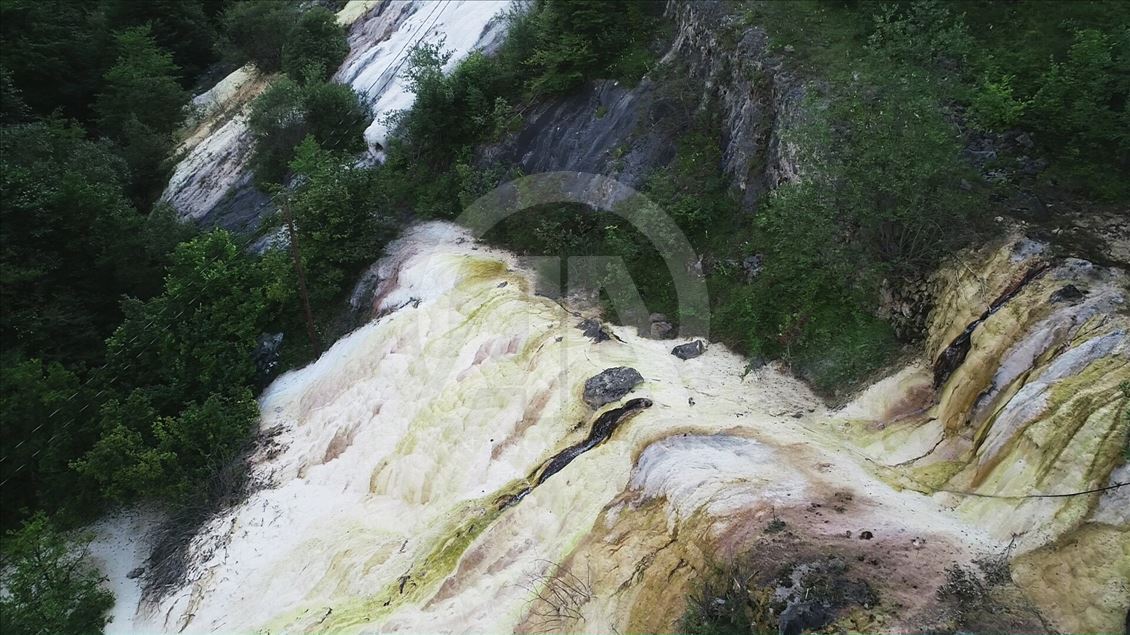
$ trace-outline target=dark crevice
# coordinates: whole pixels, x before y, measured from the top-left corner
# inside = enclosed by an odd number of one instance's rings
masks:
[[[533,489],[564,468],[577,457],[606,441],[620,425],[644,409],[651,407],[652,401],[645,398],[637,398],[629,401],[623,406],[604,413],[596,419],[587,437],[582,441],[572,445],[559,452],[535,470],[527,480],[533,483],[514,494],[501,496],[495,501],[500,509],[505,509],[518,503]]]
[[[933,369],[934,378],[933,385],[935,389],[939,389],[963,363],[971,346],[971,337],[976,328],[1016,295],[1029,283],[1047,271],[1053,264],[1044,263],[1030,269],[1023,277],[1009,287],[976,319],[969,324],[941,353],[934,362]]]

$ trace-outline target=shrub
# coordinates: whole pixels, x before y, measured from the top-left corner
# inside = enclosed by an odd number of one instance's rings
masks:
[[[310,135],[298,148],[291,167],[300,177],[300,184],[293,194],[291,208],[296,222],[312,295],[317,303],[332,300],[340,291],[349,274],[376,258],[381,248],[394,235],[396,222],[381,212],[383,191],[372,170],[357,167],[341,155],[323,150]]]
[[[344,27],[337,23],[335,14],[323,7],[318,6],[304,12],[292,29],[282,50],[281,67],[290,77],[298,81],[304,81],[310,76],[322,80],[328,79],[337,69],[345,58],[349,51]]]
[[[969,109],[969,114],[977,127],[983,130],[1003,130],[1016,124],[1024,114],[1029,102],[1015,96],[1012,84],[1014,77],[1010,75],[1003,75],[995,81],[986,76],[974,92]]]
[[[873,15],[874,27],[868,43],[874,49],[903,63],[909,62],[931,64],[942,62],[962,63],[972,51],[974,45],[964,21],[964,15],[951,12],[952,5],[940,0],[916,0],[910,3],[886,3],[879,5],[877,13]]]
[[[5,273],[0,279],[0,331],[7,349],[21,349],[46,360],[94,361],[101,354],[102,342],[122,317],[117,301],[122,293],[145,296],[158,288],[164,256],[146,242],[145,221],[123,195],[128,172],[124,162],[113,154],[109,144],[86,141],[82,129],[56,121],[6,126],[0,132],[0,266]]]
[[[9,533],[3,543],[3,560],[0,564],[0,587],[5,590],[0,596],[0,631],[10,635],[52,635],[58,633],[98,633],[107,622],[106,613],[115,603],[111,593],[100,587],[100,575],[87,560],[85,547],[89,542],[89,536],[79,536],[77,541],[68,540],[41,512],[32,517],[18,530]]]
[[[1095,29],[1077,30],[1065,60],[1051,63],[1041,79],[1039,88],[1033,97],[1027,123],[1043,133],[1043,141],[1059,156],[1064,171],[1094,193],[1114,198],[1128,191],[1125,179],[1112,178],[1111,165],[1124,176],[1130,168],[1130,111],[1126,106],[1130,90],[1130,75],[1126,70],[1130,61],[1130,28],[1124,28],[1111,35]]]
[[[649,62],[653,57],[648,50],[658,24],[657,15],[662,9],[662,4],[645,0],[630,0],[613,5],[593,0],[541,0],[536,20],[539,37],[532,53],[524,62],[530,69],[532,76],[528,87],[536,94],[556,94],[568,92],[589,79],[613,77],[627,81],[637,81],[650,66]]]

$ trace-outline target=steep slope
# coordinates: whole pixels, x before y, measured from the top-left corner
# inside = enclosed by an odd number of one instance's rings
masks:
[[[502,16],[511,4],[509,0],[476,1],[464,0],[421,1],[351,0],[338,14],[338,22],[349,27],[350,52],[333,79],[349,85],[368,101],[374,120],[365,135],[372,152],[378,152],[386,134],[385,119],[391,112],[411,106],[413,97],[400,76],[407,58],[417,43],[441,43],[452,54],[447,66],[452,67],[473,50],[494,47],[503,33]],[[249,166],[252,141],[247,123],[252,101],[269,86],[273,78],[260,76],[250,65],[236,71],[193,101],[199,111],[176,155],[179,159],[162,197],[182,218],[207,226],[218,226],[238,231],[253,231],[263,215],[274,210],[268,198],[254,187]]]
[[[1052,446],[1032,435],[1055,426],[1060,408],[1034,410],[1023,428],[997,413],[982,443],[961,442],[962,427],[925,414],[959,407],[956,386],[974,375],[990,338],[975,337],[969,354],[932,404],[932,378],[924,363],[903,371],[840,412],[828,413],[802,384],[769,367],[745,375],[745,361],[716,345],[686,362],[670,354],[671,342],[647,340],[619,327],[614,339],[595,342],[577,328],[579,318],[552,301],[532,294],[532,280],[511,255],[486,249],[453,225],[420,225],[394,245],[380,270],[373,321],[341,340],[312,365],[279,378],[262,396],[262,434],[275,441],[253,459],[253,474],[265,487],[208,524],[193,542],[183,586],[123,612],[131,621],[111,624],[111,631],[409,631],[413,632],[664,631],[675,629],[690,590],[719,563],[749,559],[771,579],[780,568],[834,561],[861,591],[855,613],[836,613],[866,631],[944,626],[953,618],[933,591],[945,583],[947,566],[995,553],[1015,558],[1015,579],[1056,627],[1112,631],[1125,608],[1125,558],[1095,562],[1094,553],[1125,543],[1124,490],[1067,499],[984,499],[945,492],[962,489],[985,494],[1047,493],[1107,484],[1127,435],[1124,398],[1104,391],[1126,377],[1124,316],[1092,311],[1078,301],[1057,348],[1029,365],[1024,384],[1072,389],[1064,399],[1088,411],[1075,435],[1055,434]],[[553,455],[586,437],[592,420],[635,397],[652,403],[548,479],[535,477]],[[605,368],[635,367],[645,380],[624,397],[594,412],[581,398],[584,382]],[[989,327],[1012,311],[1041,312],[1058,269],[1050,269],[984,322]],[[1007,285],[1023,263],[1008,249],[984,262],[979,278]],[[1041,630],[1038,614],[1020,592],[1018,608],[1001,609],[1011,630]],[[934,322],[938,346],[965,315],[940,309]],[[953,275],[942,278],[943,308],[969,290]],[[950,457],[961,464],[926,483],[935,472],[919,455]],[[1106,272],[1088,288],[1088,298],[1111,294],[1116,272]],[[1049,596],[1049,571],[1078,592]],[[1075,567],[1065,549],[1087,554],[1088,568]],[[1010,364],[985,362],[999,378],[1012,373]],[[1085,358],[1095,369],[1090,375],[1074,362]],[[1087,269],[1062,264],[1062,275]],[[990,454],[1000,445],[1009,461]],[[1093,605],[1077,606],[1087,592]],[[1080,405],[1091,394],[1097,407]]]

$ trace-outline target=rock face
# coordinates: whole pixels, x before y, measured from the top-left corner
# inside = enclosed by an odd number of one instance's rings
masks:
[[[388,132],[385,126],[386,115],[395,110],[410,107],[414,98],[401,77],[405,59],[419,41],[443,42],[445,49],[453,51],[448,70],[475,48],[489,50],[498,44],[505,30],[502,15],[511,4],[508,0],[452,0],[441,3],[412,0],[397,2],[352,0],[337,15],[338,22],[348,27],[349,53],[333,80],[349,85],[367,99],[375,119],[364,134],[375,154],[385,142]],[[175,153],[178,160],[162,197],[184,219],[209,227],[221,227],[242,233],[255,232],[263,218],[276,210],[269,197],[255,187],[249,165],[253,140],[247,123],[253,99],[267,89],[277,76],[263,77],[249,66],[238,70],[192,101],[198,112],[191,132]]]
[[[686,123],[712,103],[720,108],[724,170],[751,209],[771,187],[797,178],[796,150],[783,140],[785,131],[797,121],[806,89],[769,52],[767,39],[761,30],[738,26],[722,1],[706,0],[695,2],[669,2],[666,15],[675,22],[676,34],[661,64],[687,74],[687,86],[680,88],[645,77],[635,88],[608,81],[595,82],[573,95],[537,102],[525,117],[523,129],[504,142],[481,149],[476,159],[479,166],[516,165],[525,174],[556,171],[572,171],[610,176],[630,187],[639,189],[654,171],[669,164]],[[600,202],[611,207],[620,201],[613,199]],[[738,40],[736,45],[722,42],[723,38]]]
[[[643,382],[643,378],[637,370],[629,367],[615,367],[604,370],[599,374],[588,379],[584,385],[583,398],[586,403],[595,409],[604,405],[618,400],[629,393],[638,385]]]
[[[807,87],[783,67],[780,60],[769,52],[766,34],[760,28],[740,26],[740,16],[732,14],[723,2],[678,2],[670,0],[667,11],[677,21],[677,36],[665,61],[676,59],[687,65],[691,76],[702,82],[710,92],[703,98],[716,97],[721,111],[723,138],[723,169],[741,192],[744,204],[752,208],[768,190],[798,177],[797,149],[787,141],[787,131],[799,122]]]

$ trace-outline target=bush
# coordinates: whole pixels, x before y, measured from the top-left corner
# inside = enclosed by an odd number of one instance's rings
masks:
[[[54,635],[60,633],[99,633],[107,622],[106,612],[114,605],[114,599],[111,593],[100,587],[100,574],[86,559],[85,543],[89,544],[89,537],[81,535],[75,542],[62,535],[43,514],[38,514],[27,521],[21,529],[9,533],[3,543],[3,560],[0,564],[0,587],[5,590],[0,596],[0,630],[8,635]]]
[[[275,72],[282,67],[282,52],[289,38],[292,29],[299,17],[298,8],[290,2],[277,0],[241,0],[232,4],[224,11],[219,45],[225,56],[231,62],[238,65],[251,62],[263,73]]]
[[[648,68],[653,57],[648,49],[655,34],[663,4],[646,0],[629,0],[612,5],[594,0],[541,0],[537,14],[538,39],[532,53],[525,61],[533,76],[528,85],[534,94],[560,94],[574,89],[583,82],[595,78],[615,78],[630,82],[637,81]]]
[[[985,76],[978,88],[974,91],[969,108],[969,114],[975,126],[983,130],[1001,131],[1015,125],[1023,115],[1029,104],[1027,100],[1019,99],[1014,93],[1012,82],[1015,76],[1003,75],[995,81]]]
[[[1077,30],[1065,60],[1051,64],[1041,78],[1039,88],[1032,99],[1030,113],[1025,122],[1042,132],[1041,140],[1058,155],[1063,171],[1100,196],[1115,198],[1128,192],[1126,179],[1110,173],[1111,166],[1124,177],[1130,169],[1130,112],[1127,108],[1130,88],[1130,28],[1123,28],[1111,35],[1095,29]]]
[[[87,450],[96,438],[97,432],[84,423],[90,416],[84,412],[94,403],[94,389],[83,385],[77,375],[56,362],[46,363],[7,352],[0,361],[0,422],[0,447],[4,447],[5,459],[0,465],[0,497],[4,502],[1,519],[3,527],[10,527],[29,509],[56,510],[89,490],[75,484],[68,464]]]
[[[241,450],[259,414],[249,390],[257,378],[253,358],[260,335],[283,321],[283,310],[293,306],[290,265],[285,255],[274,251],[259,259],[245,253],[227,232],[217,230],[180,245],[174,254],[162,294],[146,302],[132,300],[125,303],[126,318],[107,343],[106,390],[112,395],[99,411],[99,439],[74,467],[80,475],[99,485],[102,495],[112,500],[129,501],[144,497],[180,500],[191,497],[207,476]]]
[[[349,51],[345,30],[337,21],[335,14],[323,7],[314,7],[302,14],[291,31],[282,50],[281,67],[290,77],[298,81],[304,81],[309,77],[322,80],[328,79],[337,69],[345,58]]]
[[[191,402],[176,416],[158,416],[144,392],[135,390],[122,402],[113,399],[103,407],[101,414],[101,438],[75,466],[79,474],[97,484],[102,495],[111,500],[125,502],[142,499],[160,499],[181,503],[194,500],[212,474],[232,460],[244,447],[258,419],[258,405],[248,389],[210,394],[203,402]]]
[[[953,5],[939,0],[915,0],[910,3],[883,3],[873,17],[874,27],[868,43],[871,47],[901,63],[933,64],[942,63],[962,63],[971,54],[974,44],[965,24],[963,14],[956,14],[951,11]]]

